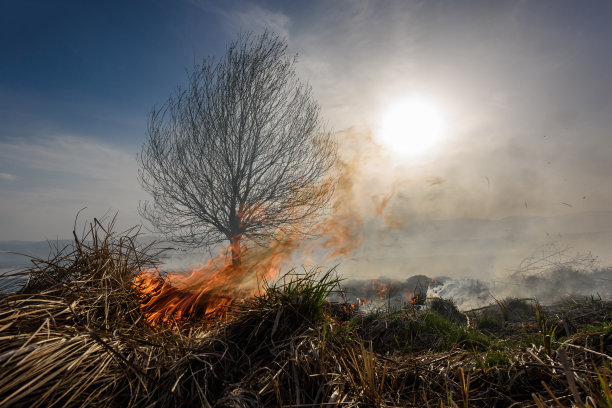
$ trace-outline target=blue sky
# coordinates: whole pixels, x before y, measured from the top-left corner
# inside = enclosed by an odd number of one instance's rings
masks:
[[[1,44],[4,62],[0,68],[2,92],[2,133],[22,137],[31,137],[42,130],[82,133],[113,142],[136,145],[142,130],[142,121],[153,104],[166,98],[170,90],[184,79],[185,69],[204,55],[221,53],[229,37],[221,22],[209,13],[187,3],[147,1],[114,2],[64,1],[19,1],[12,4],[3,14]]]
[[[119,211],[123,226],[139,222],[136,207],[139,199],[146,198],[137,189],[135,156],[144,140],[147,114],[155,104],[163,103],[174,87],[185,81],[186,69],[204,56],[222,53],[227,42],[234,36],[214,5],[209,11],[188,2],[156,1],[109,2],[58,1],[20,1],[4,5],[0,24],[0,47],[3,62],[0,66],[0,143],[2,147],[0,167],[0,189],[3,201],[0,205],[1,239],[41,239],[68,236],[71,230],[66,216],[87,205],[90,218],[106,211]]]
[[[496,219],[512,215],[546,216],[575,212],[612,210],[612,190],[610,186],[612,143],[612,54],[608,51],[612,40],[612,2],[529,1],[256,1],[26,1],[3,2],[0,22],[0,240],[35,240],[69,236],[76,211],[85,206],[87,218],[119,210],[120,226],[138,224],[137,201],[147,199],[138,184],[135,157],[145,139],[146,117],[154,105],[163,103],[175,86],[185,83],[187,69],[207,55],[222,55],[227,44],[241,31],[270,29],[287,38],[291,51],[299,54],[298,75],[311,84],[331,129],[356,140],[374,132],[382,111],[406,94],[428,95],[445,108],[452,135],[428,161],[392,159],[370,160],[360,198],[388,194],[380,185],[394,190],[393,211],[409,219],[415,214],[433,219],[471,217]],[[446,181],[433,186],[426,182],[434,177]]]

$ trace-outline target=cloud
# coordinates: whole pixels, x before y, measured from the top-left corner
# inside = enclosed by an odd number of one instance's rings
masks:
[[[3,199],[0,203],[0,223],[3,227],[0,240],[22,239],[26,241],[69,236],[77,212],[84,207],[88,207],[85,217],[99,217],[109,211],[119,211],[118,228],[125,228],[141,222],[136,210],[139,200],[147,199],[137,181],[137,164],[134,155],[109,145],[84,137],[59,135],[41,139],[24,141],[20,139],[0,141],[0,160],[9,170],[15,181],[0,188]]]
[[[271,31],[285,38],[289,38],[289,28],[291,21],[289,17],[281,12],[277,11],[272,11],[255,4],[250,4],[244,9],[236,9],[231,11],[227,16],[230,27],[235,31],[246,31],[261,32],[265,30]]]
[[[221,7],[209,1],[203,0],[189,0],[189,3],[199,8],[208,13],[213,13],[218,15],[225,19],[228,30],[234,35],[239,32],[246,32],[251,31],[257,33],[267,30],[275,33],[284,38],[289,39],[289,33],[291,22],[291,18],[281,11],[273,11],[253,3],[240,1],[236,2],[228,2],[225,7]]]
[[[16,176],[12,174],[6,173],[0,173],[0,180],[9,180],[7,181],[15,180],[16,178]]]
[[[0,141],[0,159],[4,163],[12,166],[51,173],[61,172],[75,176],[99,179],[108,179],[114,176],[118,176],[127,163],[135,161],[133,156],[110,146],[101,143],[92,139],[67,135],[63,135],[35,140],[8,140]]]

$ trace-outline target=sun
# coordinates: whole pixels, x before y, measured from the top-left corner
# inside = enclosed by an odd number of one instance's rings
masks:
[[[446,125],[441,108],[432,101],[425,98],[414,97],[394,103],[383,113],[377,138],[384,147],[395,154],[406,157],[414,157],[423,155],[431,151],[446,134]]]

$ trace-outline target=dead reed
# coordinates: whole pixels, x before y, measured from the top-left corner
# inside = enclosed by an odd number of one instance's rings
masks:
[[[73,407],[121,406],[140,407],[207,406],[245,407],[268,406],[300,407],[363,406],[466,407],[522,406],[543,407],[612,407],[610,363],[612,346],[611,303],[596,299],[571,306],[543,309],[547,324],[538,326],[537,316],[500,323],[499,331],[484,332],[452,320],[435,311],[410,309],[379,311],[370,315],[340,313],[344,306],[327,304],[326,298],[340,284],[332,271],[286,275],[285,279],[266,287],[263,295],[235,304],[224,317],[211,321],[184,321],[152,328],[144,319],[134,276],[143,269],[154,267],[159,253],[151,246],[138,246],[138,229],[116,234],[96,220],[70,247],[57,249],[48,260],[32,259],[33,266],[22,273],[29,278],[21,291],[0,294],[0,407]],[[510,326],[515,336],[510,338],[503,334]],[[557,324],[556,332],[544,332]]]

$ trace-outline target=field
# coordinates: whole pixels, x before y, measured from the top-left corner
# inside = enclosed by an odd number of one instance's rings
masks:
[[[418,299],[402,308],[379,308],[364,312],[351,305],[327,302],[328,295],[341,289],[341,283],[332,270],[291,273],[265,286],[261,295],[233,302],[224,314],[206,317],[194,313],[178,320],[169,318],[154,326],[148,323],[142,307],[146,300],[134,277],[142,270],[154,266],[157,254],[152,246],[138,247],[136,231],[116,235],[94,223],[86,235],[47,259],[34,259],[25,288],[0,295],[0,407],[123,406],[138,407],[211,406],[234,407],[269,406],[297,407],[368,406],[461,407],[527,406],[540,407],[612,407],[611,379],[612,345],[612,302],[600,298],[574,299],[555,305],[542,306],[532,299],[505,299],[482,309],[461,313],[449,299]]]

